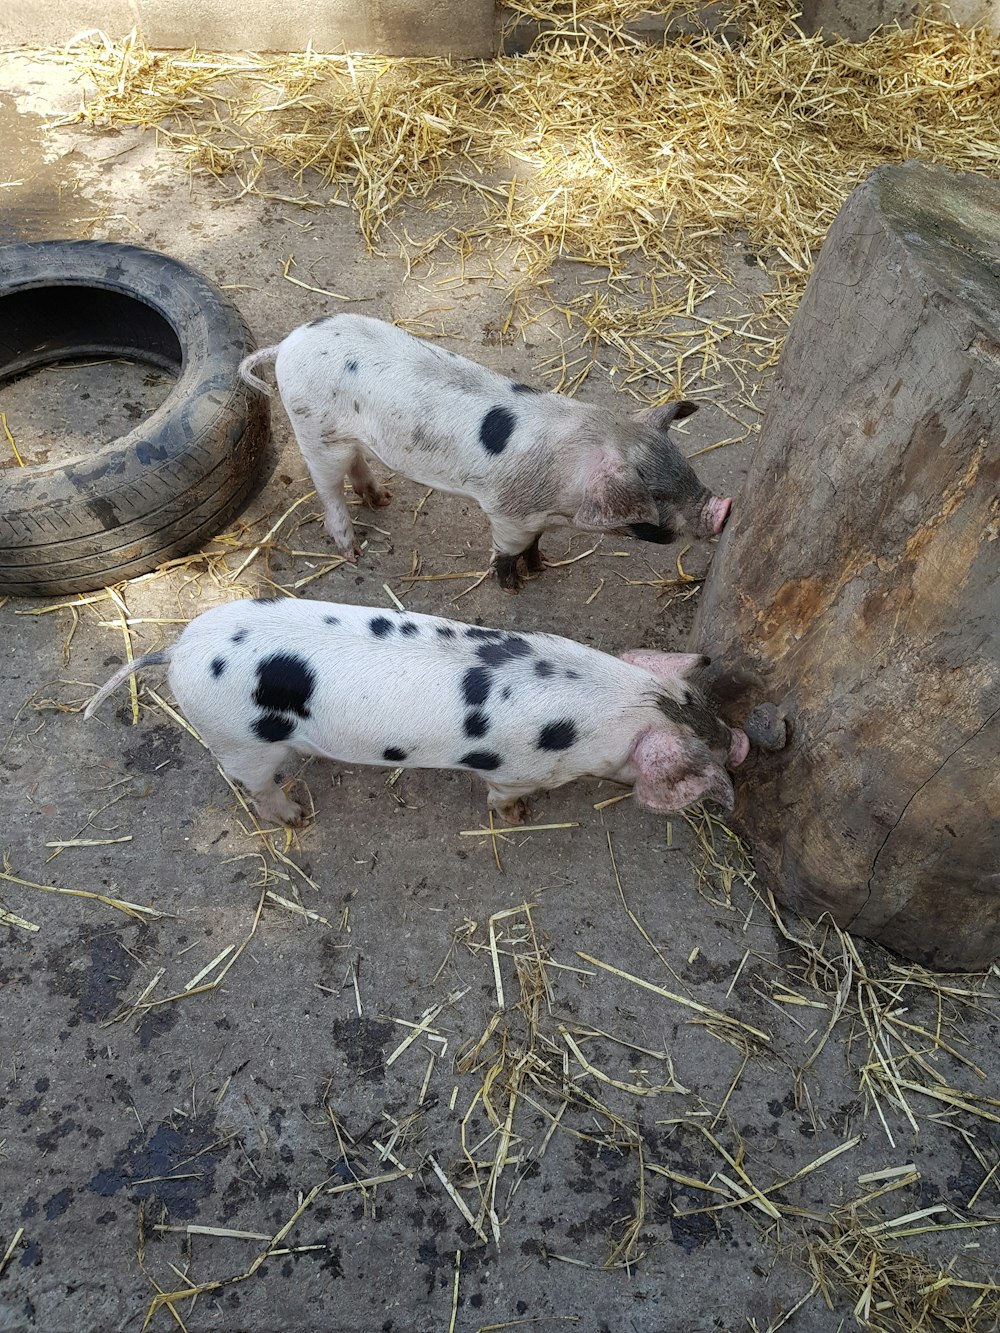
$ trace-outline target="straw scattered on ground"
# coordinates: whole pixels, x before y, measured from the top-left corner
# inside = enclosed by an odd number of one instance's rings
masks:
[[[194,169],[215,175],[234,199],[251,192],[300,204],[306,212],[348,206],[373,251],[399,256],[429,276],[439,259],[480,274],[504,285],[510,300],[506,336],[555,311],[579,344],[570,362],[562,352],[546,370],[550,383],[571,392],[584,380],[601,352],[616,353],[618,385],[644,400],[682,391],[696,376],[709,385],[723,363],[733,369],[748,411],[761,370],[773,365],[787,323],[826,231],[848,193],[875,165],[915,158],[994,175],[1000,167],[1000,38],[924,19],[911,30],[885,29],[861,45],[802,34],[786,5],[744,0],[726,7],[730,22],[712,30],[701,27],[690,4],[518,2],[507,8],[512,20],[535,20],[542,30],[529,53],[483,62],[294,54],[278,56],[154,53],[136,43],[77,44],[70,54],[96,87],[80,115],[90,123],[149,126]],[[733,281],[723,237],[743,236],[743,259],[770,272],[772,293],[757,308],[722,318],[708,303]],[[558,259],[594,264],[600,279],[589,294],[561,304],[548,294],[547,274]],[[668,19],[686,18],[689,30],[647,43],[631,36],[629,23],[647,9]]]
[[[544,371],[550,384],[573,392],[603,355],[624,390],[644,400],[709,388],[724,371],[735,379],[733,441],[751,429],[758,391],[827,228],[849,190],[876,164],[914,157],[993,174],[1000,168],[1000,42],[930,21],[856,45],[802,36],[779,4],[737,6],[743,37],[699,30],[688,5],[669,6],[695,29],[652,45],[629,36],[626,25],[647,6],[598,0],[566,6],[521,1],[510,10],[544,29],[528,55],[465,65],[304,55],[282,57],[159,55],[125,44],[78,45],[71,54],[97,85],[82,117],[90,122],[155,126],[163,141],[238,196],[251,192],[296,201],[308,216],[328,207],[350,207],[372,250],[400,256],[427,281],[457,264],[503,284],[510,301],[505,338],[555,314],[568,333]],[[388,1014],[400,1036],[385,1062],[413,1072],[413,1107],[354,1140],[331,1103],[326,1105],[338,1174],[307,1187],[279,1231],[151,1223],[139,1208],[138,1259],[153,1288],[146,1322],[180,1327],[199,1296],[251,1279],[268,1257],[319,1247],[307,1231],[310,1206],[322,1194],[375,1201],[379,1190],[419,1179],[465,1222],[466,1248],[499,1244],[515,1198],[558,1134],[606,1150],[632,1172],[632,1209],[610,1227],[602,1255],[547,1254],[549,1261],[631,1267],[644,1259],[653,1190],[667,1181],[671,1218],[745,1213],[801,1264],[805,1296],[770,1324],[776,1331],[808,1300],[853,1310],[859,1324],[889,1333],[984,1329],[1000,1318],[1000,1292],[970,1246],[997,1224],[1000,1110],[967,1032],[996,1013],[997,977],[942,977],[898,962],[831,925],[794,922],[758,886],[745,849],[716,816],[691,813],[705,897],[741,924],[747,947],[714,1007],[695,1000],[632,911],[609,836],[609,867],[623,910],[650,950],[645,969],[592,954],[554,958],[529,901],[458,929],[434,983],[461,951],[488,975],[496,999],[483,1014],[463,1005],[465,990],[450,988],[416,1015]],[[21,611],[66,615],[65,662],[79,624],[147,650],[170,638],[201,603],[262,592],[298,595],[341,564],[318,531],[319,511],[307,492],[126,587]],[[225,1002],[222,984],[273,910],[346,936],[350,904],[337,922],[321,915],[288,836],[260,828],[244,805],[244,833],[259,876],[236,937],[207,945],[201,967],[179,955],[154,973],[109,1022],[135,1022],[158,1005]],[[741,1131],[735,1096],[749,1061],[780,1061],[800,1108],[820,1123],[818,1067],[835,1052],[862,1105],[864,1127],[782,1177]],[[726,1042],[738,1063],[720,1104],[705,1106],[670,1049],[651,1050],[567,1015],[559,1000],[561,978],[585,982],[600,1013],[612,988],[633,993],[709,1043]],[[923,1202],[908,1151],[916,1135],[946,1130],[978,1173],[969,1195]],[[23,913],[49,896],[71,894],[105,910],[148,916],[154,908],[85,890],[23,878],[5,863],[0,922],[32,935],[42,928]],[[737,315],[719,315],[714,298],[732,282],[722,236],[736,234],[770,277],[770,295]],[[875,1141],[882,1165],[856,1174],[857,1192],[818,1204],[810,1189],[833,1161],[850,1162]],[[495,858],[527,836],[576,837],[593,815],[576,825],[454,830]],[[557,260],[595,265],[588,295],[562,304],[549,291]],[[255,1258],[201,1279],[201,1244],[260,1245]],[[678,597],[694,595],[698,580],[678,568],[623,579]],[[653,1120],[695,1153],[700,1173],[685,1172],[642,1131]],[[425,1117],[443,1082],[450,1085],[453,1137],[426,1138]],[[137,615],[145,583],[158,579],[177,595],[172,615]],[[60,858],[95,842],[94,817],[121,796],[107,792],[108,803],[48,851]],[[177,1233],[186,1250],[183,1271],[147,1251],[148,1236]],[[411,577],[385,592],[391,601],[418,579],[478,580],[481,570],[425,574],[415,551]],[[169,701],[143,682],[131,702],[186,726]],[[41,693],[24,707],[65,711],[82,705],[78,684],[68,701]],[[356,966],[345,960],[344,988],[362,1013]],[[462,1281],[462,1249],[455,1252],[452,1324]],[[0,1273],[21,1241],[21,1228],[0,1251]],[[625,796],[596,802],[598,815]],[[303,286],[290,262],[284,278]]]

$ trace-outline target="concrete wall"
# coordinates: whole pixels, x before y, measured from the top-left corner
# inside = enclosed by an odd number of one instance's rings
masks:
[[[1000,0],[885,0],[800,0],[802,12],[801,25],[806,32],[823,31],[831,36],[838,35],[853,41],[862,41],[879,27],[896,23],[907,27],[917,14],[923,13],[968,27],[985,26],[994,32],[1000,32]]]
[[[59,46],[82,31],[97,28],[118,39],[135,26],[149,47],[162,49],[245,50],[302,50],[310,43],[319,51],[355,51],[391,55],[449,55],[461,58],[488,57],[496,53],[499,31],[496,0],[239,0],[123,0],[63,0],[45,5],[36,0],[0,0],[0,46]],[[800,0],[803,28],[862,41],[881,24],[909,24],[920,11],[951,19],[964,25],[983,24],[1000,33],[1000,0]],[[540,29],[536,23],[520,23],[507,38],[506,52],[527,50]],[[635,21],[636,34],[655,41],[663,36],[664,18],[652,13]],[[726,4],[708,0],[704,14],[709,23],[715,11],[724,16]]]
[[[251,50],[302,50],[310,43],[319,51],[354,51],[392,55],[452,55],[458,57],[488,57],[496,52],[496,0],[239,0],[86,0],[62,0],[44,5],[37,0],[0,0],[0,46],[60,46],[83,30],[99,28],[112,38],[121,38],[135,26],[149,47],[156,49]]]

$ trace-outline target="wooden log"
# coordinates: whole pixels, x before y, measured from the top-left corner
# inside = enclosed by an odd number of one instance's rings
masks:
[[[779,754],[757,753],[738,785],[736,826],[750,841],[760,873],[779,898],[811,917],[828,911],[839,924],[931,967],[972,970],[1000,956],[1000,196],[1000,184],[979,176],[909,163],[877,169],[852,193],[831,228],[790,330],[748,477],[712,563],[691,637],[691,649],[760,676],[732,717],[770,699],[789,723],[789,743]]]

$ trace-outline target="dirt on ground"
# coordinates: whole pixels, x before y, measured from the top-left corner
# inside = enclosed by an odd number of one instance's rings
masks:
[[[109,592],[0,606],[0,987],[0,1330],[53,1333],[146,1328],[482,1333],[507,1327],[584,1333],[997,1328],[1000,1182],[997,977],[935,977],[828,927],[782,915],[756,885],[750,861],[717,817],[657,817],[608,784],[580,783],[535,799],[531,827],[490,833],[483,786],[466,774],[302,765],[316,817],[295,835],[258,826],[181,720],[154,669],[85,724],[80,710],[126,655],[157,649],[204,608],[242,596],[285,594],[449,615],[478,625],[560,632],[602,649],[682,648],[710,547],[649,547],[627,538],[552,533],[542,544],[553,565],[514,598],[485,578],[489,535],[476,507],[395,479],[390,509],[358,514],[367,545],[357,568],[336,560],[278,402],[263,483],[241,521],[186,562]],[[138,243],[181,258],[227,289],[263,345],[333,309],[394,319],[516,379],[543,384],[568,335],[555,313],[505,334],[510,294],[495,280],[496,256],[437,256],[432,271],[368,251],[348,208],[306,211],[193,176],[150,132],[48,125],[78,106],[82,88],[70,65],[7,54],[0,66],[0,238],[96,237]],[[143,368],[106,366],[52,370],[0,389],[0,410],[26,464],[99,445],[156,405]],[[724,374],[684,383],[703,405],[682,436],[688,454],[732,436]],[[736,500],[755,434],[696,460],[706,483]],[[767,288],[767,274],[749,262],[713,309],[749,310]],[[615,352],[603,347],[580,396],[613,403]],[[548,273],[554,303],[603,275],[560,260]]]

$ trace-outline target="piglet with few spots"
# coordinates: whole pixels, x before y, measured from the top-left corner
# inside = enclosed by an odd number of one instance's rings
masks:
[[[669,437],[668,426],[695,411],[695,404],[681,401],[627,415],[552,393],[540,393],[389,324],[356,314],[339,314],[297,328],[278,345],[262,349],[244,360],[239,371],[246,381],[267,392],[265,383],[249,372],[258,364],[273,359],[281,398],[325,511],[327,531],[341,553],[355,560],[360,550],[344,497],[345,476],[364,502],[376,508],[390,503],[390,494],[371,474],[366,454],[419,484],[476,501],[487,515],[492,531],[494,569],[502,586],[514,592],[522,586],[522,570],[535,574],[543,568],[538,538],[549,528],[567,525],[594,532],[626,530],[645,540],[667,544],[683,530],[702,538],[721,533],[732,501],[710,493]]]
[[[169,682],[179,705],[229,776],[246,787],[261,817],[299,825],[304,812],[282,789],[281,774],[295,758],[313,756],[342,763],[470,771],[488,783],[488,805],[512,823],[528,817],[525,797],[588,776],[632,785],[639,804],[658,812],[675,812],[706,798],[732,809],[734,793],[726,768],[736,768],[749,752],[745,733],[722,722],[692,681],[708,659],[640,650],[616,657],[555,635],[510,633],[424,615],[296,599],[234,602],[206,611],[189,624],[172,647],[124,665],[88,704],[86,717],[136,669],[169,662]]]

